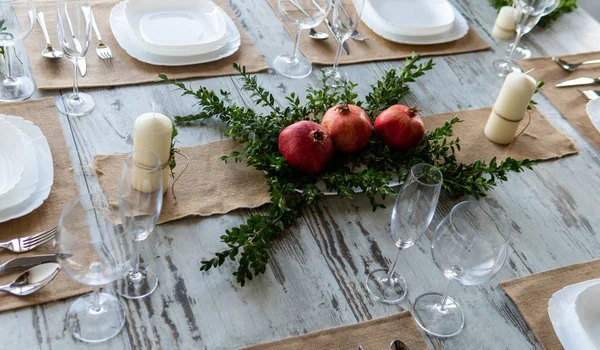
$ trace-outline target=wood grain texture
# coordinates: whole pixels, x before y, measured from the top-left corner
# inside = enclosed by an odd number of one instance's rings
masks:
[[[227,215],[186,219],[159,226],[144,244],[143,256],[155,269],[160,278],[158,289],[150,298],[138,302],[128,301],[128,322],[124,331],[100,348],[130,349],[230,349],[386,316],[410,307],[410,302],[423,292],[442,290],[446,283],[431,259],[427,238],[402,254],[398,268],[410,285],[408,301],[398,306],[383,305],[368,298],[363,282],[366,271],[387,265],[395,252],[389,232],[390,209],[373,213],[365,197],[359,196],[352,202],[329,197],[315,208],[306,209],[301,220],[276,241],[267,273],[240,289],[231,275],[233,265],[228,264],[208,274],[199,273],[200,261],[223,247],[218,238],[226,228],[241,224],[251,213],[244,209]],[[600,256],[600,244],[595,228],[600,226],[600,198],[589,194],[600,192],[600,156],[574,129],[543,96],[538,96],[539,108],[552,124],[576,143],[581,155],[541,164],[532,171],[510,176],[509,182],[498,187],[485,201],[504,210],[512,218],[515,231],[508,261],[504,269],[488,284],[478,287],[453,287],[450,293],[461,301],[467,317],[467,328],[456,338],[445,340],[427,337],[428,346],[438,349],[537,349],[541,346],[529,330],[516,308],[497,286],[498,282],[594,258]],[[97,190],[99,185],[86,166],[94,155],[130,151],[132,144],[133,119],[150,108],[153,100],[166,115],[182,115],[194,112],[191,99],[181,97],[162,84],[88,90],[98,106],[89,116],[76,118],[60,116],[72,161],[82,167],[78,178],[80,189]],[[491,70],[490,63],[504,55],[505,42],[495,42],[489,35],[496,13],[484,0],[456,0],[455,4],[474,28],[495,50],[435,58],[436,68],[414,84],[405,102],[418,105],[426,115],[464,109],[482,108],[493,104],[502,82]],[[76,342],[64,327],[63,317],[72,300],[0,314],[2,347],[14,349],[73,349],[97,347]],[[572,54],[600,49],[600,25],[581,9],[563,17],[550,29],[532,31],[524,40],[535,56]],[[268,62],[281,53],[291,51],[293,42],[265,0],[230,0],[234,12]],[[344,66],[353,81],[361,83],[358,89],[361,96],[386,69],[402,66],[401,60]],[[277,103],[284,103],[283,95],[294,91],[303,96],[306,84],[318,84],[317,72],[302,81],[287,80],[270,72],[258,76],[264,87],[278,92]],[[201,127],[191,126],[180,129],[180,145],[190,146],[222,139],[223,126],[212,121]],[[191,85],[231,91],[238,102],[250,104],[251,99],[234,76],[190,81]],[[460,199],[443,196],[432,227]]]

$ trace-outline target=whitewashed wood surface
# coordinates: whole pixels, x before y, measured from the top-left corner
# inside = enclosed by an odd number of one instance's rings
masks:
[[[75,341],[64,325],[63,318],[72,299],[0,314],[0,349],[65,349],[88,348],[133,349],[230,349],[389,315],[410,307],[410,301],[423,292],[442,290],[446,282],[430,257],[427,238],[403,253],[398,268],[410,285],[409,302],[396,306],[383,305],[368,298],[363,282],[366,271],[388,265],[395,252],[389,232],[390,209],[374,213],[362,195],[352,202],[329,197],[314,209],[307,209],[299,222],[276,241],[267,273],[240,288],[231,276],[233,265],[228,264],[207,274],[199,272],[200,261],[224,247],[219,240],[225,229],[242,223],[252,212],[246,210],[205,218],[192,218],[161,225],[144,244],[143,258],[154,266],[161,279],[156,293],[143,301],[126,301],[129,311],[126,327],[117,337],[103,344],[94,346]],[[512,219],[516,230],[506,266],[491,282],[479,287],[453,287],[451,293],[461,301],[466,311],[467,325],[461,335],[448,340],[425,337],[432,349],[536,349],[540,346],[515,307],[497,286],[500,281],[600,257],[600,244],[596,231],[600,224],[600,197],[600,158],[597,152],[569,125],[543,96],[538,96],[539,107],[555,127],[573,139],[581,151],[580,155],[542,164],[523,174],[511,175],[509,181],[492,192],[486,202],[504,209]],[[457,0],[456,4],[475,29],[494,49],[490,51],[434,58],[436,68],[413,85],[406,102],[420,106],[424,115],[489,106],[493,103],[503,81],[490,70],[491,61],[503,56],[506,43],[496,41],[489,35],[496,13],[485,0]],[[96,109],[88,116],[73,118],[60,115],[63,129],[75,167],[88,164],[93,155],[130,151],[132,144],[132,128],[134,117],[150,110],[153,100],[166,115],[183,115],[195,112],[191,99],[182,99],[164,84],[87,90],[96,101]],[[600,25],[581,9],[563,17],[550,29],[532,31],[524,41],[536,56],[571,54],[600,49]],[[292,49],[292,41],[265,0],[230,0],[236,14],[268,62]],[[362,93],[386,70],[403,65],[400,61],[343,66]],[[224,126],[216,123],[181,128],[179,140],[182,146],[195,145],[221,139]],[[310,78],[298,81],[286,79],[271,72],[259,76],[264,86],[280,93],[278,103],[291,90],[302,94],[306,84],[318,84],[315,73]],[[251,103],[236,77],[192,80],[193,85],[228,90],[242,103]],[[443,196],[432,226],[460,199]],[[79,176],[81,190],[98,190],[98,184],[92,176]],[[60,96],[68,91],[38,93],[34,96]]]

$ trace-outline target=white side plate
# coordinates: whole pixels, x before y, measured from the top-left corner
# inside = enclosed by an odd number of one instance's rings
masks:
[[[458,10],[452,6],[453,7],[455,19],[453,23],[452,28],[448,31],[440,34],[424,36],[415,36],[401,35],[393,32],[375,17],[372,11],[366,5],[363,11],[362,20],[369,28],[382,37],[387,40],[403,44],[420,45],[431,45],[455,41],[465,36],[469,30],[469,26],[466,20]]]
[[[35,190],[29,198],[23,202],[15,206],[5,210],[0,211],[0,223],[24,216],[41,206],[48,197],[50,193],[53,182],[53,166],[52,155],[46,139],[39,128],[32,124],[30,128],[24,128],[23,132],[27,134],[35,148],[36,154],[36,158],[38,161],[38,181]],[[11,122],[19,123],[22,118],[13,116],[4,116],[2,117]]]
[[[413,36],[427,36],[441,34],[448,31],[452,28],[455,17],[452,5],[446,0],[367,0],[365,4],[365,11],[369,11],[370,14],[387,28],[389,32],[400,35]]]
[[[600,283],[598,283],[588,287],[578,295],[575,301],[575,309],[580,323],[590,340],[596,347],[596,349],[600,349]]]
[[[223,10],[219,8],[223,15],[227,24],[227,34],[228,42],[224,47],[213,52],[199,55],[175,57],[152,53],[146,43],[136,38],[131,31],[125,17],[125,3],[121,2],[114,7],[111,11],[110,18],[110,23],[113,33],[119,44],[129,55],[138,60],[149,64],[161,66],[181,66],[205,63],[219,60],[232,55],[238,50],[241,44],[241,40],[240,33],[235,24]]]
[[[568,286],[553,294],[548,305],[548,313],[555,332],[565,350],[569,350],[596,349],[593,345],[579,322],[575,309],[575,300],[580,293],[590,286],[600,283],[600,279],[596,279]]]
[[[0,152],[2,155],[0,158],[0,167],[5,168],[5,181],[3,181],[3,186],[0,190],[0,195],[6,193],[14,188],[20,181],[24,171],[25,165],[25,158],[26,148],[31,146],[26,143],[26,138],[20,130],[8,121],[2,120],[0,123]]]

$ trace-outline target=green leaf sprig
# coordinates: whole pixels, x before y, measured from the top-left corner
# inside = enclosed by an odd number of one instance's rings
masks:
[[[0,20],[0,32],[2,32],[6,30],[7,28],[3,25],[5,24],[5,20]],[[4,47],[1,47],[0,45],[0,55],[4,56]]]
[[[353,154],[337,154],[319,177],[303,174],[293,170],[279,152],[277,141],[282,128],[302,120],[319,121],[327,109],[342,102],[362,105],[372,118],[391,105],[399,103],[409,92],[409,84],[433,68],[432,60],[418,64],[419,54],[414,54],[406,62],[404,68],[390,70],[372,86],[364,101],[359,101],[354,89],[357,85],[351,82],[340,88],[320,87],[308,87],[305,103],[294,92],[285,97],[288,106],[278,106],[273,95],[259,84],[256,76],[249,76],[244,67],[234,64],[234,68],[241,74],[242,89],[248,92],[254,104],[265,108],[267,112],[262,114],[250,107],[240,106],[232,101],[230,93],[223,90],[217,93],[204,87],[194,90],[161,74],[161,80],[176,87],[185,96],[194,96],[200,111],[196,114],[174,118],[177,123],[201,123],[210,118],[217,118],[227,125],[226,134],[244,145],[243,150],[222,157],[222,161],[245,161],[251,166],[265,173],[271,199],[267,212],[251,215],[245,224],[227,230],[220,238],[226,247],[211,258],[201,262],[201,271],[208,271],[230,261],[237,264],[233,275],[242,286],[255,276],[265,272],[269,259],[269,252],[277,236],[296,222],[305,207],[314,207],[325,194],[315,184],[319,178],[324,180],[327,191],[337,192],[341,197],[352,199],[358,187],[367,195],[373,210],[384,207],[379,200],[396,194],[389,184],[396,179],[403,180],[411,166],[423,162],[436,165],[442,170],[444,177],[443,188],[451,193],[479,197],[485,196],[487,191],[506,179],[509,171],[519,172],[536,164],[531,160],[517,161],[509,158],[499,163],[494,158],[488,163],[479,160],[471,164],[458,164],[455,153],[460,150],[460,140],[453,136],[452,127],[461,121],[456,117],[438,129],[428,132],[420,145],[406,152],[392,151],[374,134],[365,148]]]
[[[573,11],[578,7],[577,0],[560,0],[560,4],[558,6],[554,11],[547,15],[542,17],[539,22],[540,26],[547,28],[554,22],[564,14],[569,13]],[[505,6],[513,6],[513,0],[489,0],[489,3],[498,10]]]

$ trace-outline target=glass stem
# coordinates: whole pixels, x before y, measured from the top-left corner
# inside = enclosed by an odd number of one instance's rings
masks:
[[[93,298],[91,311],[97,312],[101,310],[100,299],[100,287],[98,286],[94,286],[93,291]]]
[[[79,101],[79,97],[78,78],[78,62],[79,58],[77,57],[73,60],[74,65],[73,82],[73,98],[75,101]]]
[[[141,256],[140,247],[141,243],[138,241],[134,241],[134,263],[132,273],[133,276],[137,276],[140,272],[140,254]]]
[[[300,44],[301,34],[302,29],[298,28],[295,42],[291,58],[292,58],[292,61],[296,61],[299,47]]]
[[[513,60],[513,56],[515,51],[518,46],[521,39],[524,34],[523,35],[522,31],[518,30],[517,33],[513,46],[510,51],[508,56],[507,57],[507,61],[509,61],[509,62]]]
[[[5,63],[6,70],[5,71],[5,80],[7,83],[15,81],[12,77],[12,67],[11,62],[10,47],[3,47]]]
[[[337,70],[339,62],[340,57],[343,49],[343,46],[344,40],[342,40],[338,42],[338,47],[334,61],[333,66],[333,70]]]
[[[448,298],[452,280],[448,280],[448,281],[444,289],[444,293],[442,295],[444,296],[439,306],[439,310],[442,312],[445,312],[446,308],[446,303]]]
[[[388,271],[387,276],[388,280],[391,278],[398,261],[400,256],[400,253],[402,249],[399,248],[395,259],[393,263],[390,267]]]

